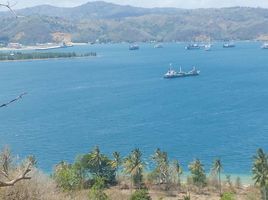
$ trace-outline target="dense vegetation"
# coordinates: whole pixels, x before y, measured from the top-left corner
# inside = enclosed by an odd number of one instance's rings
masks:
[[[234,183],[229,176],[226,176],[226,180],[222,181],[221,178],[223,167],[221,160],[217,158],[212,164],[210,173],[206,172],[203,163],[198,159],[194,159],[188,166],[189,173],[184,181],[181,178],[183,171],[180,164],[177,160],[170,162],[168,156],[167,152],[157,149],[151,157],[154,167],[150,172],[144,170],[146,166],[142,153],[139,149],[135,149],[127,156],[123,158],[117,151],[110,156],[104,154],[100,151],[99,147],[95,147],[93,150],[86,154],[78,156],[73,163],[68,163],[63,161],[56,165],[51,178],[41,174],[35,167],[37,164],[36,159],[32,156],[28,158],[32,164],[31,174],[32,179],[20,181],[11,187],[0,187],[0,198],[6,200],[12,199],[21,200],[35,199],[39,200],[48,199],[72,199],[76,199],[104,200],[115,199],[145,200],[156,199],[151,197],[152,191],[158,191],[158,200],[162,195],[189,200],[196,195],[207,195],[211,193],[220,200],[241,200],[241,195],[247,200],[267,200],[268,166],[268,155],[260,148],[254,158],[252,170],[255,186],[247,189],[241,184],[240,177]],[[18,169],[22,169],[25,165],[25,161],[20,165],[10,159],[5,159],[4,155],[8,155],[2,153],[0,157],[0,165],[8,167],[13,170],[9,170],[11,176],[16,176]],[[129,191],[124,197],[120,191]],[[0,174],[0,182],[6,178]],[[210,198],[205,196],[207,200]]]
[[[19,52],[16,52],[12,53],[0,53],[0,61],[22,60],[41,59],[60,58],[68,58],[83,57],[96,56],[96,53],[93,52],[89,53],[82,54],[78,54],[74,52],[65,53],[59,52],[61,53],[51,52],[47,52],[43,53],[39,52],[25,53]]]
[[[197,9],[193,10],[162,8],[149,9],[126,6],[122,6],[101,2],[93,2],[74,8],[58,8],[50,6],[41,6],[19,10],[18,14],[26,17],[16,19],[8,13],[0,12],[0,42],[19,42],[25,44],[31,44],[49,42],[53,41],[53,33],[63,33],[70,34],[74,42],[93,42],[97,40],[104,42],[115,41],[115,42],[126,41],[143,41],[156,40],[165,41],[206,40],[226,40],[224,39],[238,40],[267,39],[268,31],[268,15],[267,9],[257,8],[242,8],[238,7],[217,9]]]
[[[100,200],[121,200],[119,199],[142,200],[161,199],[166,196],[187,200],[194,199],[203,195],[206,199],[210,199],[209,193],[214,194],[213,199],[228,200],[267,200],[268,184],[268,156],[262,149],[258,149],[257,153],[254,157],[252,171],[255,185],[249,188],[245,188],[241,183],[240,178],[233,182],[228,174],[223,182],[221,178],[223,167],[221,159],[215,159],[209,173],[205,171],[205,167],[199,159],[194,159],[189,165],[187,179],[182,180],[183,171],[179,161],[175,160],[170,162],[167,152],[157,149],[150,158],[154,164],[154,168],[149,172],[145,170],[146,164],[140,150],[136,148],[127,156],[123,158],[119,152],[115,152],[110,156],[103,154],[98,146],[88,153],[78,156],[73,163],[68,163],[63,161],[56,165],[51,177],[42,174],[36,167],[38,163],[33,155],[26,159],[31,163],[30,176],[31,180],[22,180],[10,187],[0,186],[0,199],[7,200],[15,199],[20,200],[32,199],[37,200],[62,200],[77,199]],[[19,171],[25,168],[25,162],[19,164],[11,155],[9,150],[4,149],[0,155],[0,182],[16,177]],[[154,193],[154,198],[150,195]]]

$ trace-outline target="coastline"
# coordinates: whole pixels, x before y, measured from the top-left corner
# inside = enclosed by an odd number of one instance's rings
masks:
[[[38,50],[42,51],[56,49],[64,48],[66,47],[63,47],[57,44],[52,44],[54,45],[35,46],[37,45],[33,46],[22,46],[21,48],[17,48],[5,47],[0,48],[0,51],[25,51]],[[81,46],[88,45],[87,43],[73,43],[71,44],[72,46],[67,46],[66,48],[69,48],[73,46],[77,46]]]
[[[0,60],[0,63],[16,62],[25,62],[36,61],[40,61],[55,60],[62,60],[69,59],[67,60],[76,59],[88,58],[91,57],[89,58],[96,57],[98,56],[78,56],[76,57],[69,57],[53,58],[45,58],[29,59],[25,59],[9,60]]]
[[[30,46],[24,45],[20,48],[2,47],[0,48],[0,52],[3,51],[32,51],[34,50],[39,51],[37,50],[43,51],[57,49],[74,47],[75,46],[89,46],[99,44],[120,44],[124,43],[129,44],[129,42],[122,41],[120,42],[116,42],[98,43],[91,44],[89,43],[71,43],[71,46],[69,46],[63,47],[57,44],[50,45],[46,45],[42,46],[43,45],[37,46],[38,45]],[[235,40],[232,42],[246,42],[244,43],[253,42],[259,42],[257,43],[264,42],[261,40]],[[165,44],[166,43],[191,43],[191,41],[167,41],[165,42],[160,42],[161,43]],[[154,42],[150,41],[146,42],[140,41],[135,42],[138,43],[143,43],[145,44],[160,43],[155,41]],[[211,42],[212,43],[219,43],[224,42],[226,41],[216,40]],[[208,41],[199,41],[195,43],[205,43]]]

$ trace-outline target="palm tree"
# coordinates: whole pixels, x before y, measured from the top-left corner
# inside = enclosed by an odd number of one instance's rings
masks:
[[[157,149],[152,157],[152,159],[155,163],[156,164],[156,168],[155,170],[158,175],[159,182],[158,182],[159,184],[163,183],[167,183],[169,178],[169,165],[168,156],[166,152],[162,152],[158,147]]]
[[[125,158],[124,163],[124,169],[125,173],[130,175],[131,177],[131,190],[133,184],[138,186],[139,190],[140,189],[142,180],[142,175],[144,164],[141,157],[142,157],[142,155],[141,151],[137,148],[133,150],[129,156]]]
[[[181,185],[181,181],[180,178],[183,172],[182,168],[178,160],[174,160],[174,163],[173,163],[176,174],[177,172],[178,182],[179,187]]]
[[[114,158],[112,162],[112,166],[115,168],[116,172],[117,181],[119,182],[119,176],[118,178],[119,174],[118,172],[120,165],[121,167],[122,161],[122,160],[119,152],[114,152],[113,155]]]
[[[190,162],[189,169],[192,175],[192,179],[194,184],[199,187],[199,189],[204,186],[206,185],[206,176],[204,168],[204,166],[199,159],[194,160],[191,164]]]
[[[223,167],[220,159],[216,159],[213,163],[212,170],[212,174],[218,176],[219,193],[220,195],[222,194],[221,185],[221,174]]]
[[[266,200],[267,200],[267,193],[268,175],[268,164],[267,160],[268,158],[264,151],[262,149],[258,149],[257,151],[257,155],[253,156],[254,160],[252,171],[253,175],[253,180],[255,181],[255,185],[256,185],[260,186],[263,199]]]
[[[96,166],[97,170],[97,176],[100,176],[101,172],[102,160],[102,156],[100,152],[100,150],[98,146],[97,146],[92,150],[91,155],[90,163],[91,161],[93,165]]]

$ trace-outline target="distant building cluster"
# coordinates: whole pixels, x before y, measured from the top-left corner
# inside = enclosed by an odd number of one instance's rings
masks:
[[[10,48],[17,49],[21,49],[22,48],[22,44],[18,43],[8,43],[7,47]]]

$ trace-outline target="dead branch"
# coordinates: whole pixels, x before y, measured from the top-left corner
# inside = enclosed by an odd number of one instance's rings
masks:
[[[25,93],[27,92],[23,93],[14,99],[8,102],[1,105],[0,104],[0,108],[6,107],[10,104],[16,101],[19,101],[17,100],[24,98],[22,97],[28,93]]]
[[[32,161],[29,158],[27,164],[23,171],[18,174],[15,178],[11,178],[9,174],[9,166],[10,166],[12,161],[11,156],[11,154],[8,148],[5,148],[2,153],[1,156],[2,169],[0,171],[0,175],[2,175],[6,181],[5,181],[1,179],[0,182],[0,188],[3,187],[12,186],[16,183],[22,180],[23,180],[31,179],[32,178],[26,175],[30,172],[33,165]]]
[[[22,180],[28,180],[32,178],[26,175],[31,171],[31,163],[29,162],[27,166],[23,172],[18,175],[17,176],[17,177],[11,180],[5,181],[1,181],[0,179],[0,187],[14,186],[15,184],[16,183]]]
[[[15,4],[14,5],[10,5],[10,2],[5,3],[7,4],[0,3],[0,6],[8,8],[13,15],[17,18],[18,18],[18,16],[14,10],[12,8]]]

